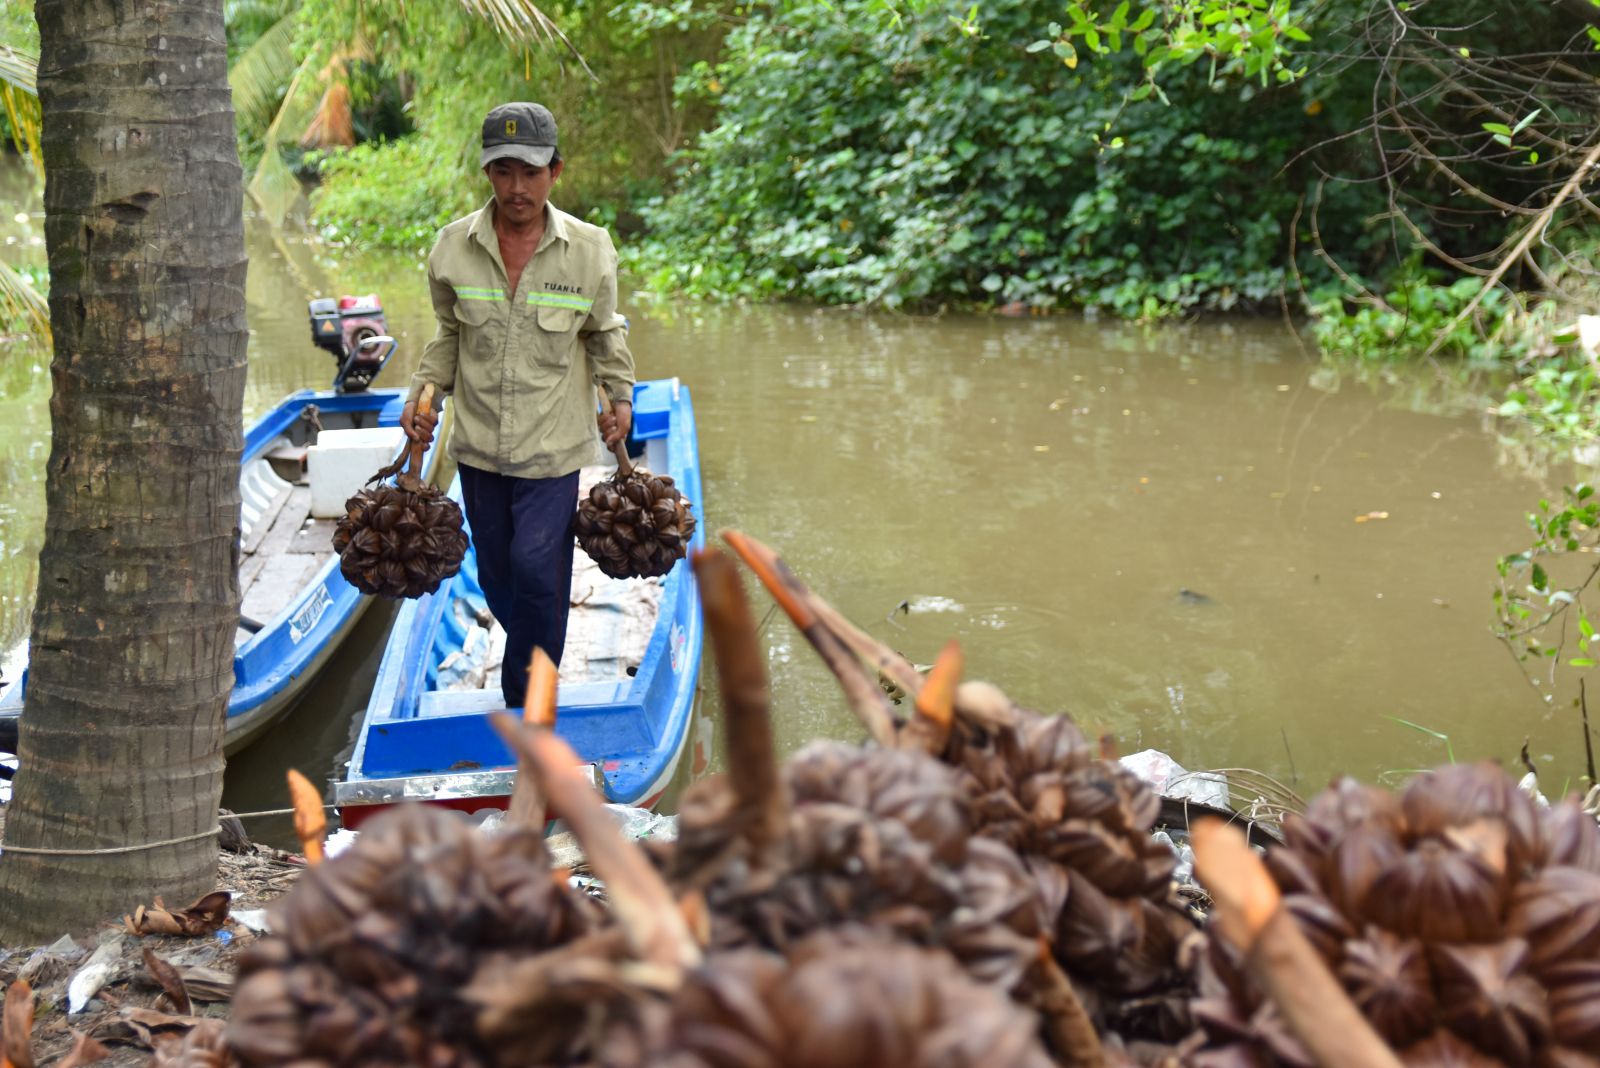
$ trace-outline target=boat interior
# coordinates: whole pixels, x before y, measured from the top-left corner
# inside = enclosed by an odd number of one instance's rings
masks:
[[[665,578],[620,580],[607,577],[585,553],[575,549],[567,639],[558,677],[561,685],[615,681],[632,677],[641,665],[653,633],[660,608]],[[455,640],[449,643],[453,648],[436,667],[436,689],[455,692],[482,690],[498,695],[506,632],[489,612],[476,583],[457,582],[451,588],[453,595],[442,624]],[[585,467],[580,474],[580,495],[615,472],[615,466]]]
[[[384,440],[375,453],[395,456],[403,442],[403,433],[397,426],[379,427],[379,410],[328,411],[310,403],[284,431],[241,467],[241,623],[236,635],[236,645],[244,644],[293,600],[333,554],[332,541],[337,516],[323,514],[331,509],[315,507],[320,500],[347,497],[353,476],[341,467],[307,462],[322,432],[360,429]],[[370,474],[383,464],[377,463],[366,472]]]

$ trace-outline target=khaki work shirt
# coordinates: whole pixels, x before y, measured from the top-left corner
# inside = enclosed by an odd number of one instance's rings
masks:
[[[516,293],[506,296],[508,278],[493,227],[492,203],[442,229],[428,260],[428,278],[439,329],[425,349],[409,395],[414,400],[428,381],[453,398],[449,454],[459,463],[510,476],[544,479],[568,474],[599,458],[595,381],[604,382],[614,399],[631,400],[635,373],[624,320],[617,312],[617,256],[609,233],[548,205],[544,235],[521,275]]]

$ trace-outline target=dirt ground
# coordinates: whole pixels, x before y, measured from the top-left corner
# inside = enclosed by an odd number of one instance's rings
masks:
[[[241,851],[221,850],[217,888],[230,894],[227,918],[214,928],[191,937],[172,935],[134,935],[121,920],[106,923],[88,937],[64,936],[46,947],[0,947],[0,1006],[13,981],[26,978],[34,992],[33,1054],[38,1066],[60,1063],[84,1034],[102,1044],[110,1054],[97,1065],[145,1065],[155,1044],[178,1040],[201,1018],[227,1016],[239,954],[260,936],[238,916],[247,919],[287,890],[304,869],[303,858],[268,847],[244,843]],[[180,994],[191,1000],[186,1012],[153,975],[145,954],[171,966],[181,980]],[[80,992],[96,974],[104,979],[76,1014],[69,1012],[73,979],[78,978]],[[155,904],[148,900],[129,900],[128,912]],[[165,902],[168,909],[178,910],[190,902]],[[0,806],[0,828],[3,832],[4,806]]]

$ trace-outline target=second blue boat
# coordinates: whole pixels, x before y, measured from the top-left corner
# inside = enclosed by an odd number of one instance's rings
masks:
[[[514,761],[489,722],[489,713],[504,709],[498,675],[503,633],[487,611],[471,549],[459,574],[431,594],[403,605],[391,632],[347,772],[335,786],[335,801],[345,826],[355,828],[376,812],[405,801],[425,801],[470,813],[506,808],[515,776]],[[659,579],[606,579],[579,550],[576,556],[569,629],[561,671],[556,731],[589,767],[609,801],[651,808],[665,790],[685,750],[704,641],[698,591],[686,560]],[[639,383],[634,394],[634,438],[645,444],[643,467],[668,474],[695,507],[700,523],[690,549],[703,548],[705,523],[694,417],[689,391],[673,379]],[[601,476],[601,469],[585,469],[587,482]],[[458,481],[450,492],[460,499]]]

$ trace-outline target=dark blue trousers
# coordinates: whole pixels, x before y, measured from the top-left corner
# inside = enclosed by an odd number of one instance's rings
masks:
[[[529,661],[535,648],[543,648],[558,666],[563,653],[569,610],[575,542],[571,527],[577,503],[578,473],[546,479],[513,478],[462,465],[459,469],[466,512],[478,565],[479,580],[491,612],[506,630],[507,640],[502,669],[502,688],[507,708],[521,708],[525,701]]]

